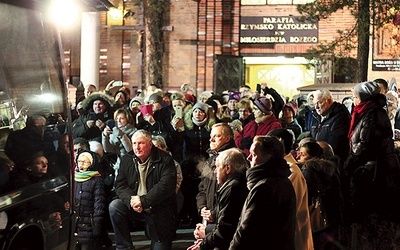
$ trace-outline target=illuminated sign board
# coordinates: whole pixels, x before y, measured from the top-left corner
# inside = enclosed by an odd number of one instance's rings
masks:
[[[374,59],[372,61],[372,70],[375,71],[400,71],[400,60],[396,59],[382,59],[378,60]]]
[[[400,40],[399,25],[392,23],[387,23],[382,27],[380,27],[374,30],[374,38],[372,53],[372,71],[400,71]]]
[[[309,21],[299,21],[300,17],[290,16],[262,16],[258,17],[248,16],[242,16],[240,26],[240,43],[245,44],[314,44],[318,43],[318,23]]]

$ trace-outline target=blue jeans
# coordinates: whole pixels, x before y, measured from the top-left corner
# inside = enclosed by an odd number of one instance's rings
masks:
[[[116,245],[116,250],[124,250],[135,249],[132,243],[132,239],[130,233],[130,228],[131,218],[136,215],[139,217],[140,215],[130,209],[123,203],[121,199],[115,199],[110,203],[109,208],[110,219],[114,230]],[[155,241],[151,239],[151,250],[170,250],[172,247],[172,241],[165,242]],[[151,235],[148,228],[147,222],[145,227],[146,235]]]

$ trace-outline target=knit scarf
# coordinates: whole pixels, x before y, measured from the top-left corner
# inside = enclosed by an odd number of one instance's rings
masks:
[[[113,130],[112,134],[110,136],[110,142],[116,145],[119,145],[120,143],[120,138],[117,136],[120,134],[125,134],[130,138],[137,129],[131,124],[128,123],[128,124],[124,126],[119,128],[115,127]]]
[[[366,102],[362,102],[356,106],[355,106],[353,111],[350,125],[350,129],[348,135],[349,140],[352,136],[354,132],[354,130],[359,121],[362,117],[364,114],[373,109],[378,107],[376,103],[372,101],[364,101]]]
[[[208,119],[207,120],[207,115],[202,121],[198,121],[194,119],[196,118],[192,117],[192,122],[199,127],[201,127],[206,123]]]
[[[78,182],[84,182],[96,176],[100,176],[100,173],[97,171],[86,171],[84,172],[75,172],[75,181]]]

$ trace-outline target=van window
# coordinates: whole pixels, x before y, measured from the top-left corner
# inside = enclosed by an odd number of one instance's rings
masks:
[[[6,223],[0,225],[0,248],[15,249],[43,249],[68,249],[73,230],[72,215],[72,185],[71,181],[73,165],[71,159],[70,113],[68,104],[59,33],[44,13],[40,12],[35,4],[47,1],[14,1],[22,6],[0,3],[0,131],[0,218],[6,218]]]

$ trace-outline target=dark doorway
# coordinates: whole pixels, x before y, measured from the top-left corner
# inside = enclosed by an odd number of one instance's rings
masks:
[[[244,66],[243,57],[239,56],[218,56],[215,62],[215,77],[213,89],[215,94],[220,94],[226,90],[238,90],[244,81]]]

